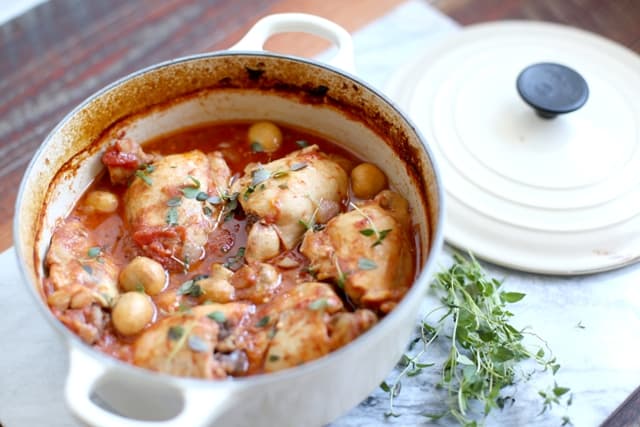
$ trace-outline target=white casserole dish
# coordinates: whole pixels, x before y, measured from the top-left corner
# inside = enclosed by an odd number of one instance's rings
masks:
[[[339,46],[333,64],[351,70],[353,66],[352,42],[346,30],[320,17],[298,14],[280,14],[264,18],[231,50],[187,57],[155,65],[125,77],[90,97],[63,119],[47,137],[28,167],[19,190],[14,225],[14,235],[19,265],[38,307],[70,349],[70,363],[65,396],[72,413],[84,422],[95,426],[261,426],[310,426],[326,424],[360,402],[379,384],[400,358],[416,320],[418,309],[428,284],[431,267],[442,245],[443,206],[441,182],[428,147],[414,127],[389,101],[361,80],[339,69],[310,60],[259,51],[268,37],[277,32],[302,31],[324,36]],[[44,274],[43,262],[56,221],[66,216],[78,198],[101,170],[100,154],[121,130],[137,140],[146,140],[182,128],[218,121],[269,119],[307,129],[339,142],[358,155],[382,167],[394,188],[409,200],[419,244],[419,276],[401,303],[376,326],[350,344],[318,360],[282,372],[222,381],[188,379],[159,374],[126,364],[89,347],[55,318],[44,300],[41,285]],[[91,398],[95,393],[106,406]]]

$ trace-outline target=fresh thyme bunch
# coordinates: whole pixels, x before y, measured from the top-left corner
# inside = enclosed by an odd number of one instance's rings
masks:
[[[441,378],[437,385],[447,392],[448,409],[441,413],[427,413],[426,417],[435,420],[449,415],[464,426],[475,426],[481,424],[492,409],[504,407],[507,402],[513,401],[513,397],[504,394],[505,389],[531,377],[537,371],[527,372],[520,368],[520,362],[532,361],[543,371],[550,372],[554,377],[560,367],[545,341],[526,328],[518,330],[509,323],[514,314],[508,310],[508,304],[518,302],[526,296],[522,293],[501,291],[502,281],[488,277],[478,262],[471,256],[469,260],[455,253],[453,266],[436,275],[431,287],[440,298],[441,305],[427,314],[419,326],[420,334],[410,345],[409,352],[413,352],[415,345],[422,342],[422,349],[411,356],[405,354],[400,362],[401,372],[392,383],[382,382],[381,387],[389,396],[389,409],[386,416],[400,416],[394,409],[394,399],[400,393],[401,379],[418,375],[425,369],[434,365],[423,360],[426,351],[435,340],[445,340],[448,355],[440,368]],[[555,405],[570,406],[572,397],[569,388],[559,386],[555,383],[549,390],[539,392],[542,402],[541,414]],[[537,339],[541,345],[532,351],[523,341],[527,335]],[[562,425],[572,424],[566,415],[562,420]],[[482,411],[474,411],[476,404],[482,405]],[[440,313],[444,313],[433,322],[432,318]]]

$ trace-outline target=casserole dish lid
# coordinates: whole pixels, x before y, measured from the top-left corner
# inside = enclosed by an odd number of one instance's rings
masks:
[[[397,71],[386,84],[386,92],[403,107],[425,135],[441,168],[448,201],[445,237],[449,243],[495,263],[526,271],[553,274],[581,274],[613,269],[638,261],[640,254],[640,101],[640,57],[633,52],[605,38],[577,29],[550,23],[509,21],[470,26],[443,40]],[[553,107],[542,105],[538,114],[530,107],[538,102],[543,104],[559,92],[574,97],[553,113]],[[558,112],[568,112],[552,118]]]

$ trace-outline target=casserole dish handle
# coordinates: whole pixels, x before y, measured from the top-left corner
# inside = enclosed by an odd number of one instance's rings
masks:
[[[154,421],[133,419],[105,409],[91,399],[92,391],[98,384],[110,376],[109,368],[72,343],[70,349],[69,370],[65,390],[65,398],[72,413],[86,424],[98,427],[107,427],[116,425],[122,427],[202,427],[210,425],[229,405],[232,393],[229,388],[208,388],[191,387],[184,390],[174,384],[176,395],[180,394],[182,398],[182,409],[172,418],[165,420]],[[135,404],[135,395],[125,397]],[[132,378],[128,381],[136,382],[136,378]]]
[[[229,49],[232,50],[240,50],[263,51],[264,44],[272,35],[289,32],[299,32],[312,34],[327,39],[336,45],[337,52],[327,63],[350,73],[355,73],[353,41],[349,33],[341,26],[327,19],[315,15],[300,13],[283,13],[269,15],[257,21],[241,40]]]

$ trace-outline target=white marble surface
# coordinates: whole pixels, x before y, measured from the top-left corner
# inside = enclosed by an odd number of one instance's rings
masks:
[[[494,413],[487,421],[486,426],[560,426],[562,415],[568,415],[576,426],[598,426],[640,383],[640,307],[640,266],[636,265],[612,272],[582,277],[566,278],[526,274],[483,263],[487,271],[496,278],[506,278],[504,289],[526,293],[526,298],[510,307],[515,314],[513,323],[519,327],[528,326],[546,340],[562,366],[557,375],[558,385],[570,387],[574,397],[568,411],[560,409],[538,417],[542,405],[536,391],[549,387],[553,381],[549,376],[543,375],[519,386],[515,395],[516,401],[513,406]],[[432,369],[413,379],[404,382],[396,405],[402,416],[383,421],[383,414],[387,407],[386,393],[377,390],[366,400],[344,417],[335,422],[334,426],[402,425],[428,425],[420,414],[424,412],[437,413],[443,409],[442,392],[434,389],[434,385],[439,379],[439,372]],[[445,357],[445,352],[436,346],[429,351],[426,361],[441,362]],[[440,259],[442,265],[448,266],[450,249],[446,248]],[[450,425],[445,422],[436,425]]]
[[[572,389],[574,401],[567,414],[576,426],[597,426],[640,382],[640,293],[640,266],[632,266],[613,272],[583,277],[563,278],[525,274],[486,264],[488,271],[498,277],[506,277],[505,289],[527,293],[525,300],[512,306],[517,326],[529,326],[547,340],[562,366],[557,382]],[[0,422],[6,427],[38,426],[69,427],[77,425],[65,407],[62,393],[68,363],[65,346],[37,310],[18,273],[13,249],[0,254],[0,335],[3,341],[0,356]],[[386,77],[418,51],[456,29],[456,25],[421,1],[412,0],[355,34],[356,60],[359,75],[377,87],[382,87]],[[429,369],[421,375],[403,383],[403,389],[395,403],[402,417],[385,419],[383,414],[387,409],[386,394],[376,389],[368,399],[331,425],[337,427],[388,425],[403,426],[427,425],[423,412],[437,412],[442,409],[442,394],[434,388],[440,374],[434,369]],[[486,424],[490,426],[558,426],[565,412],[560,410],[537,417],[541,407],[536,391],[547,386],[548,377],[518,386],[515,404],[489,418]],[[440,362],[444,355],[435,345],[428,357],[431,361]],[[443,267],[449,264],[449,248],[439,257]],[[425,306],[434,301],[425,296]],[[451,425],[450,419],[438,425]]]

